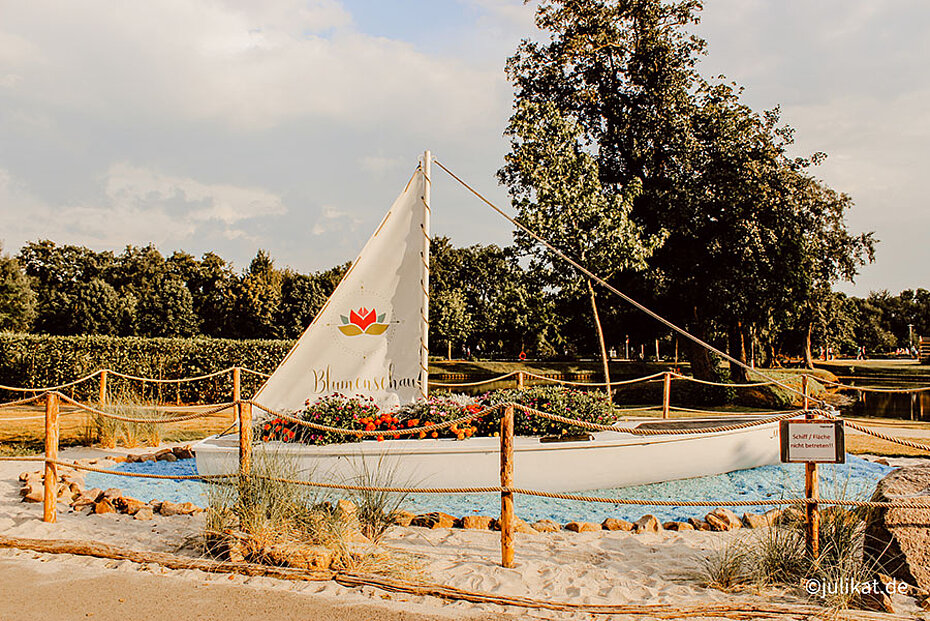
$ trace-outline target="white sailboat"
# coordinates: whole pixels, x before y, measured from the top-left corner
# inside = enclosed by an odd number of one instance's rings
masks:
[[[430,173],[430,155],[427,150],[417,170],[319,314],[252,400],[272,410],[291,413],[322,397],[334,394],[370,397],[383,409],[411,402],[427,396],[428,369]],[[680,420],[642,419],[617,423],[615,431],[599,431],[583,441],[541,442],[539,437],[517,437],[514,444],[514,482],[517,487],[554,491],[602,489],[724,473],[779,462],[778,422],[772,422],[729,431],[699,431],[751,421],[754,417],[727,417]],[[288,456],[306,476],[319,480],[345,481],[358,474],[364,463],[388,462],[396,479],[433,487],[482,487],[500,484],[500,441],[496,438],[442,439],[401,439],[317,446],[272,442],[255,445],[253,452],[269,451]],[[238,469],[238,437],[215,435],[193,446],[199,474],[231,474]],[[647,437],[629,432],[635,427],[671,432]]]

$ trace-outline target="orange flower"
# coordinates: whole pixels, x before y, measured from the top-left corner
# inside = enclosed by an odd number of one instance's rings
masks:
[[[384,441],[384,437],[383,435],[379,435],[378,437],[377,435],[377,441],[380,442]]]
[[[434,431],[431,433],[431,437],[434,438],[438,438],[438,432]]]

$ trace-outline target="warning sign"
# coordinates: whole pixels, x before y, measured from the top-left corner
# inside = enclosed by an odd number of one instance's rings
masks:
[[[845,452],[844,431],[842,421],[801,421],[789,420],[781,422],[780,434],[781,442],[781,461],[786,463],[803,462],[834,463],[845,463]]]

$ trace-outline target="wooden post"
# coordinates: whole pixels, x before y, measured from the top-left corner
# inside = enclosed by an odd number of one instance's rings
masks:
[[[514,422],[514,405],[508,405],[505,409],[500,428],[500,459],[501,463],[500,472],[501,487],[511,487],[513,483],[513,444]],[[503,568],[512,568],[514,557],[513,526],[514,520],[514,508],[513,493],[501,491],[501,513],[500,520],[502,563]]]
[[[660,356],[659,339],[655,339],[655,345],[656,361],[659,362],[660,360]]]
[[[663,382],[664,386],[663,391],[663,396],[662,417],[668,419],[670,414],[670,398],[671,376],[671,372],[665,372],[663,375]]]
[[[233,373],[232,377],[233,381],[233,397],[234,406],[237,418],[241,418],[241,407],[240,403],[241,395],[241,368],[237,366],[232,368]]]
[[[806,550],[812,560],[816,563],[819,555],[819,508],[817,503],[806,503]],[[817,466],[816,462],[805,462],[805,498],[819,499],[819,482]],[[815,419],[815,414],[809,412],[805,417],[810,420]]]
[[[252,406],[250,402],[239,403],[239,474],[242,476],[247,476],[251,473],[252,450]]]
[[[802,374],[802,382],[803,404],[803,408],[805,411],[809,409],[809,400],[808,396],[809,394],[808,381],[808,377],[806,374]]]
[[[56,506],[58,493],[58,476],[57,465],[48,460],[58,460],[59,431],[59,403],[58,394],[49,391],[46,396],[45,431],[45,457],[44,502],[43,521],[49,523],[57,522]]]
[[[108,372],[107,368],[100,371],[99,399],[98,403],[102,405],[106,404],[107,400],[107,378]]]
[[[517,389],[520,390],[524,390],[525,386],[525,384],[524,375],[522,371],[518,371],[517,374]]]

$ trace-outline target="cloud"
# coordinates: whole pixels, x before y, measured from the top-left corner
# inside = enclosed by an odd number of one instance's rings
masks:
[[[54,205],[45,202],[15,180],[9,172],[0,168],[0,227],[7,241],[19,245],[30,240],[48,238],[59,242],[119,249],[127,244],[144,244],[154,241],[160,245],[178,244],[198,236],[218,235],[226,239],[249,238],[250,233],[239,225],[247,220],[285,214],[286,209],[280,197],[260,189],[223,184],[207,184],[188,178],[176,177],[123,163],[111,166],[103,180],[103,198],[99,203]]]
[[[321,215],[314,224],[312,228],[312,234],[318,236],[336,231],[351,230],[355,230],[362,221],[362,220],[349,213],[339,210],[329,206],[324,206],[321,211]]]
[[[334,1],[262,3],[176,0],[154,3],[113,3],[95,0],[75,5],[44,0],[6,6],[0,30],[0,74],[21,76],[15,84],[24,97],[19,103],[64,106],[94,114],[130,112],[146,121],[216,121],[238,130],[259,131],[302,118],[372,127],[382,124],[451,117],[456,124],[485,121],[508,94],[498,69],[485,71],[458,60],[430,57],[406,43],[355,32],[349,15]],[[28,43],[18,35],[29,31]]]

